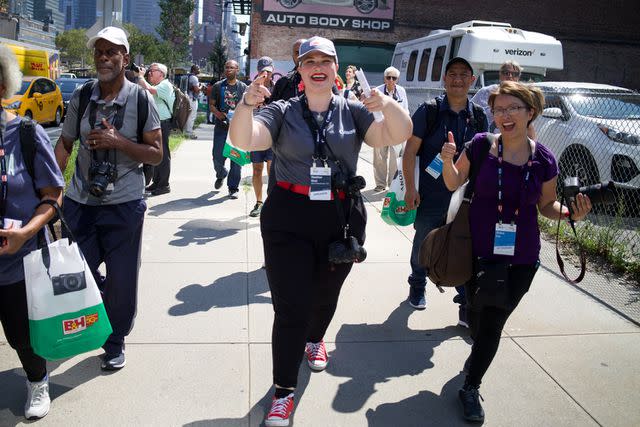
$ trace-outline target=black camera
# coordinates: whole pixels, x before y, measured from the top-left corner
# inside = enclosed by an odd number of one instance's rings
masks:
[[[132,62],[129,68],[132,71],[136,73],[139,73],[140,71],[140,67],[136,64],[133,62]]]
[[[58,276],[54,276],[51,278],[52,282],[53,290],[54,295],[60,295],[72,292],[78,291],[87,287],[84,272],[77,272],[75,273],[62,274]]]
[[[345,194],[349,196],[353,196],[359,194],[360,190],[364,189],[366,185],[365,179],[361,176],[355,175],[357,176],[348,177],[340,171],[336,171],[332,177],[333,183],[333,187],[338,190],[345,192]]]
[[[89,189],[90,194],[99,198],[103,197],[109,183],[115,182],[117,178],[117,171],[116,167],[113,163],[106,161],[99,162],[93,161],[90,166],[89,171],[90,184]]]
[[[367,255],[366,249],[360,245],[357,239],[353,236],[350,236],[345,239],[340,241],[336,241],[330,244],[328,250],[328,259],[330,263],[337,264],[343,264],[355,262],[359,263],[365,260]]]
[[[616,203],[617,197],[616,190],[614,182],[610,181],[606,183],[600,183],[588,186],[581,186],[578,177],[566,177],[563,183],[562,190],[563,197],[567,202],[567,206],[571,212],[571,203],[575,201],[575,197],[579,192],[589,197],[592,205],[604,205]]]

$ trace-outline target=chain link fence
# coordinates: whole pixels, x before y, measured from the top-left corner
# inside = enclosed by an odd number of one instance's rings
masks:
[[[568,177],[577,177],[582,192],[587,193],[594,203],[592,213],[578,227],[578,240],[589,255],[588,272],[580,286],[583,290],[640,324],[640,94],[625,89],[593,84],[581,84],[537,83],[545,95],[545,109],[534,125],[539,140],[555,154],[560,170],[558,181],[558,197],[575,192],[578,188],[563,185]],[[540,220],[545,240],[541,254],[541,261],[544,267],[556,272],[555,237],[556,223]],[[561,232],[562,255],[568,258],[568,275],[576,277],[579,269],[575,239],[571,236],[569,227],[563,225]],[[613,182],[612,186],[596,186],[601,183]]]

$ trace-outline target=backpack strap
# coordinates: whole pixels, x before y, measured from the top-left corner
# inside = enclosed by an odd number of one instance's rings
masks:
[[[80,92],[79,103],[76,125],[76,134],[78,139],[80,139],[80,127],[83,116],[85,112],[90,101],[91,95],[93,91],[94,84],[96,84],[96,80],[92,79],[83,84]]]
[[[483,108],[480,106],[472,102],[471,117],[471,126],[475,129],[476,133],[484,132],[488,131],[488,127],[487,118]]]
[[[36,141],[36,130],[34,120],[27,118],[23,118],[20,123],[19,131],[20,135],[20,145],[24,164],[27,171],[31,177],[36,194],[39,194],[35,186],[35,171]]]
[[[142,90],[138,86],[137,99],[137,143],[143,143],[144,127],[147,121],[149,113],[149,100],[148,95],[146,90]]]
[[[440,106],[440,102],[438,98],[434,99],[424,103],[425,107],[425,119],[427,126],[425,130],[425,134],[423,138],[423,141],[429,137],[435,132],[439,114]]]

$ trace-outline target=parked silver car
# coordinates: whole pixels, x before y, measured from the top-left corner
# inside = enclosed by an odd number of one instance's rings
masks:
[[[640,202],[640,94],[624,88],[601,84],[562,82],[542,82],[534,84],[542,89],[545,95],[545,108],[542,114],[534,123],[539,140],[552,150],[558,160],[560,170],[559,185],[565,176],[578,176],[583,186],[605,181],[614,181],[634,190],[620,192],[625,195],[626,215],[637,215]]]

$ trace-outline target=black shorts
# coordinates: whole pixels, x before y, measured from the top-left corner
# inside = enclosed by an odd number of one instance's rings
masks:
[[[274,160],[273,159],[273,152],[271,148],[269,148],[269,149],[261,151],[254,151],[250,152],[250,156],[252,163],[261,163]]]

